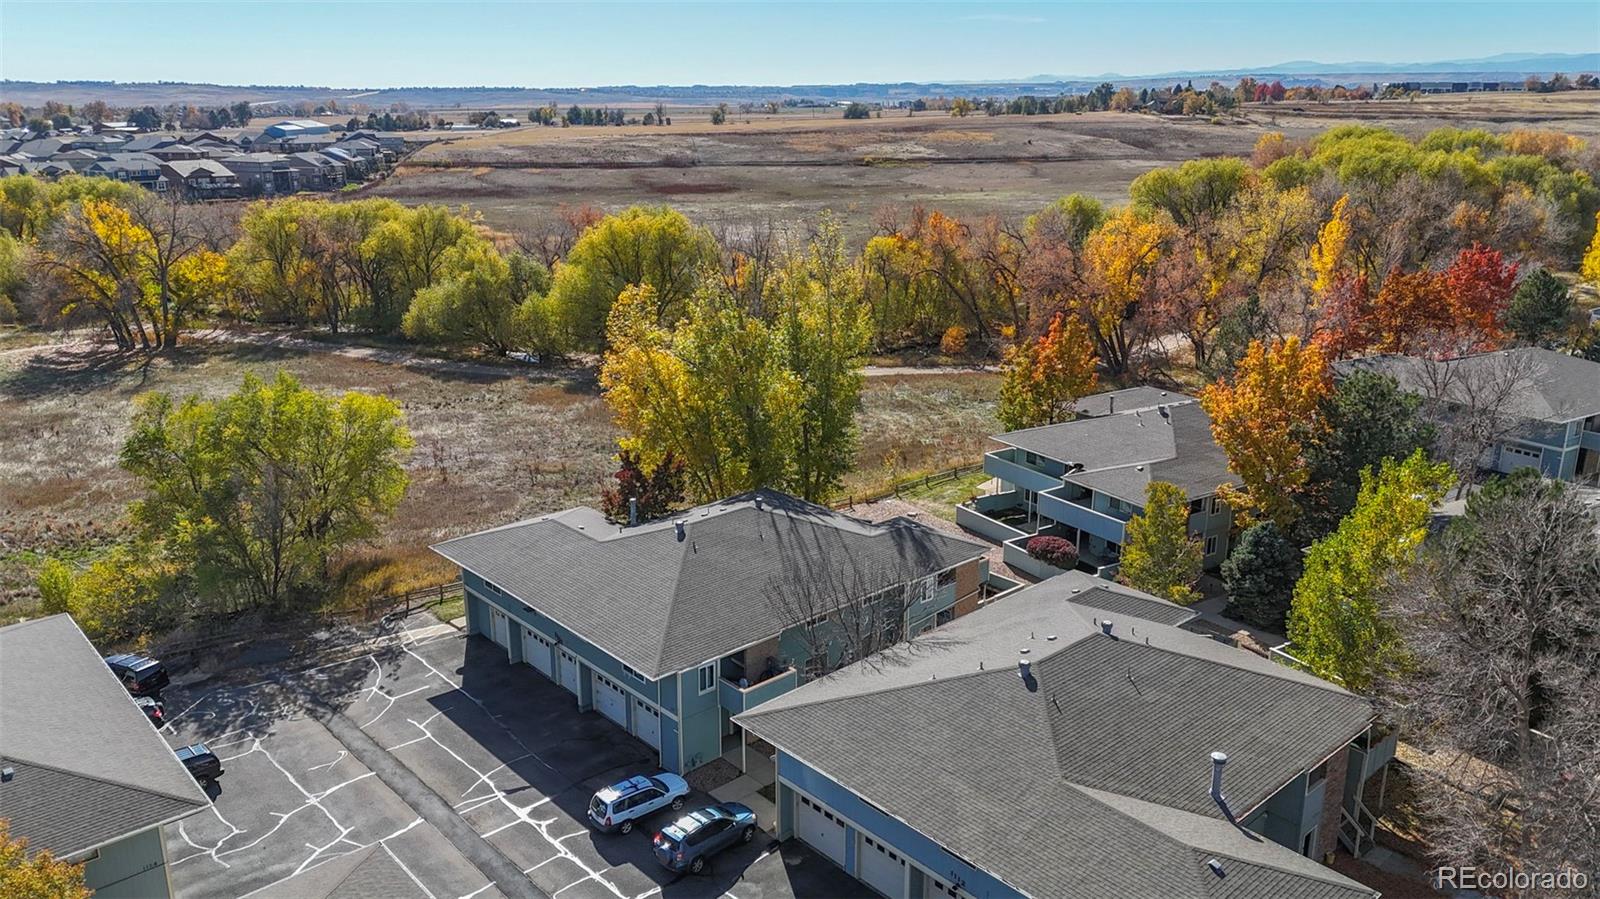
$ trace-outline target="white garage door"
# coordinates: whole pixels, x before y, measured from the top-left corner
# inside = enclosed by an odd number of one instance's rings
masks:
[[[491,608],[492,626],[492,638],[494,642],[509,650],[510,646],[509,625],[509,620],[506,614],[496,609]]]
[[[523,628],[523,660],[547,677],[552,677],[552,657],[553,643],[531,629]]]
[[[845,824],[832,811],[802,795],[796,794],[795,815],[796,836],[841,867],[845,865]]]
[[[660,750],[660,735],[661,723],[659,710],[642,700],[634,699],[634,734],[654,749]]]
[[[871,837],[861,834],[857,854],[859,873],[859,879],[891,899],[906,899],[906,859],[892,848]]]
[[[596,706],[601,713],[622,727],[627,728],[627,717],[628,697],[621,687],[604,675],[594,672],[595,682],[594,699]]]
[[[560,684],[575,695],[580,695],[577,658],[563,649],[558,652],[558,659],[560,667],[559,676]]]

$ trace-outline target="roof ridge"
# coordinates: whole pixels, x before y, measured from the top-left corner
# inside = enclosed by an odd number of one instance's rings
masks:
[[[166,791],[124,781],[114,780],[94,774],[37,761],[14,754],[0,753],[0,757],[12,762],[18,763],[108,785],[120,787],[147,795],[158,796],[181,802],[199,808],[204,808],[206,804]]]
[[[954,681],[1008,670],[1002,666],[991,669],[981,668],[941,678],[936,677],[877,689],[871,689],[863,693],[852,693],[841,695],[832,695],[800,702],[793,702],[774,708],[766,708],[772,703],[778,702],[785,696],[792,696],[794,691],[757,706],[755,710],[743,713],[739,717],[759,717],[766,714],[779,714],[802,708],[818,707],[837,702],[859,699],[868,695],[875,696],[893,694],[912,689],[922,688],[932,684]],[[817,683],[839,672],[860,664],[865,664],[867,660],[858,660],[817,679],[800,685],[802,687]]]
[[[678,552],[671,576],[671,588],[667,593],[668,599],[663,616],[664,623],[659,644],[654,647],[653,670],[661,673],[667,650],[668,640],[673,636],[670,632],[675,610],[682,597],[680,588],[686,559],[695,542],[686,535],[684,539],[678,542]]]
[[[1238,863],[1337,886],[1345,886],[1334,878],[1344,876],[1330,868],[1318,867],[1334,877],[1319,876],[1284,865],[1242,858],[1229,852],[1204,849],[1178,838],[1106,801],[1096,794],[1101,793],[1179,813],[1191,815],[1209,822],[1231,826],[1278,846],[1287,854],[1300,858],[1293,850],[1239,824],[1232,823],[1225,818],[1217,818],[1142,799],[1112,790],[1093,787],[1068,780],[1067,786],[1119,817],[1155,835],[1162,840],[1194,853],[1214,856],[1221,855]]]

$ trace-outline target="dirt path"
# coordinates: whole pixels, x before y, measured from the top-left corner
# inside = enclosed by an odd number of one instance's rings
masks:
[[[324,353],[372,362],[452,375],[489,378],[523,377],[537,379],[555,378],[572,368],[543,369],[510,361],[503,363],[475,362],[434,357],[402,349],[332,343],[279,332],[212,328],[194,331],[184,336],[183,342],[247,345],[311,353]],[[863,370],[865,377],[891,377],[991,373],[999,370],[997,366],[949,366],[867,365]],[[102,342],[85,332],[71,332],[65,340],[0,350],[0,357],[26,354],[30,357],[50,352],[87,349]],[[592,367],[593,361],[571,367],[580,369]]]

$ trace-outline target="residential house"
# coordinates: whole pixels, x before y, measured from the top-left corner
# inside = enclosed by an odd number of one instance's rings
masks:
[[[366,138],[346,138],[335,144],[332,148],[339,149],[361,158],[371,160],[378,158],[383,154],[383,149],[375,140]]]
[[[211,807],[209,800],[70,617],[58,614],[0,628],[0,781],[0,818],[9,821],[11,837],[27,839],[29,851],[49,850],[55,857],[85,864],[85,883],[99,899],[147,899],[171,895],[161,827]]]
[[[315,151],[335,145],[337,139],[331,133],[299,135],[286,138],[279,142],[279,150],[287,153]]]
[[[244,195],[249,197],[286,195],[300,191],[300,172],[291,165],[286,157],[275,153],[253,152],[224,158],[219,161],[236,175]]]
[[[151,154],[132,152],[107,153],[82,171],[87,175],[96,175],[136,184],[159,193],[166,193],[170,183],[161,170],[162,161]]]
[[[347,181],[360,181],[370,169],[370,162],[339,147],[332,147],[319,151],[319,153],[344,167]]]
[[[136,136],[130,139],[121,149],[128,152],[147,152],[181,143],[180,139],[175,135],[168,133],[150,133]]]
[[[1478,463],[1485,469],[1508,474],[1521,468],[1536,468],[1548,478],[1600,484],[1600,363],[1538,347],[1523,347],[1439,361],[1396,355],[1378,355],[1336,363],[1334,367],[1337,378],[1364,370],[1392,377],[1403,389],[1460,407],[1485,403],[1485,397],[1502,397],[1505,401],[1501,412],[1521,422],[1489,449]]]
[[[346,178],[346,170],[342,164],[317,152],[301,152],[288,155],[289,164],[300,172],[300,184],[305,188],[313,190],[334,190],[344,186]]]
[[[736,717],[734,722],[776,748],[778,837],[796,837],[889,899],[948,897],[967,899],[1185,897],[1368,899],[1378,894],[1315,861],[1341,844],[1356,851],[1371,847],[1373,820],[1360,801],[1362,784],[1393,756],[1394,737],[1376,732],[1370,703],[1327,682],[1161,621],[1186,610],[1076,571],[1025,588],[941,628],[931,648],[905,643],[784,694]]]
[[[206,152],[200,147],[174,142],[145,151],[155,158],[165,161],[189,160],[207,158]]]
[[[237,175],[218,161],[202,159],[198,160],[178,160],[162,163],[161,168],[172,189],[180,191],[191,200],[234,199],[242,196],[242,189]]]
[[[1036,534],[1065,537],[1078,548],[1079,568],[1109,579],[1117,573],[1128,520],[1142,512],[1147,485],[1153,481],[1169,482],[1184,490],[1190,501],[1189,534],[1203,545],[1205,567],[1218,567],[1231,549],[1232,511],[1216,494],[1220,485],[1239,483],[1228,469],[1226,455],[1212,438],[1209,417],[1193,397],[1149,387],[1138,387],[1085,397],[1077,406],[1077,420],[1001,434],[992,438],[1005,446],[984,455],[984,471],[1000,481],[998,490],[957,507],[957,522],[967,529],[1002,544],[1007,565],[1037,578],[1050,577],[1061,570],[1027,555],[1026,544]]]
[[[850,660],[853,645],[833,629],[838,621],[869,622],[889,643],[976,610],[987,573],[983,545],[903,518],[873,524],[766,489],[683,511],[666,520],[619,527],[591,508],[576,508],[446,541],[432,548],[462,569],[469,631],[504,647],[509,662],[528,664],[573,693],[579,709],[595,709],[658,751],[662,768],[685,773],[724,756],[747,772],[766,763],[764,754],[752,751],[732,717]]]

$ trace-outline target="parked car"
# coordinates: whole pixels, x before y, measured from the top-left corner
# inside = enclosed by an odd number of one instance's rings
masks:
[[[154,726],[159,729],[164,723],[164,705],[160,700],[147,696],[136,696],[132,699]]]
[[[603,832],[630,833],[637,821],[663,808],[669,807],[675,811],[682,808],[689,789],[687,782],[675,774],[661,772],[651,776],[636,776],[603,788],[592,797],[588,812],[591,824]]]
[[[133,696],[157,696],[170,683],[170,676],[158,660],[131,654],[121,654],[108,657],[104,660]]]
[[[735,844],[751,842],[756,832],[756,815],[751,809],[740,803],[727,802],[700,809],[683,816],[657,833],[653,842],[654,852],[658,860],[670,870],[700,873],[711,856]]]
[[[220,759],[203,743],[196,743],[175,750],[176,755],[198,782],[204,785],[214,781],[224,773]]]

